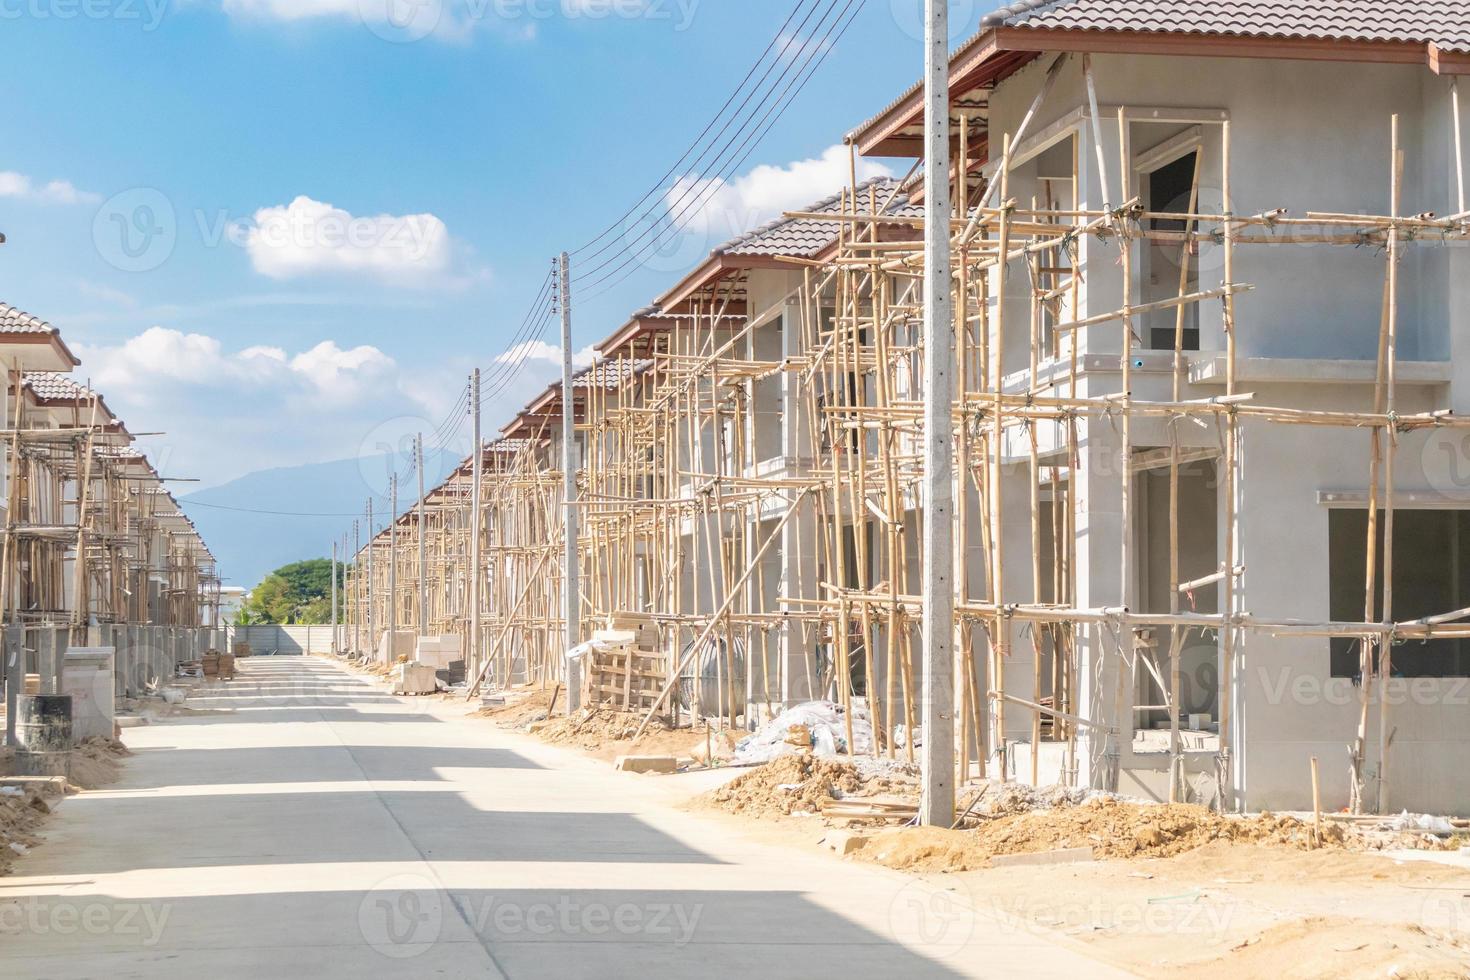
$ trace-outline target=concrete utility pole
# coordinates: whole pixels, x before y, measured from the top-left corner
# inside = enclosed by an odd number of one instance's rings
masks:
[[[375,540],[373,516],[372,499],[369,497],[367,504],[367,540],[368,544],[367,567],[368,578],[366,596],[367,606],[366,623],[368,631],[368,640],[369,656],[376,657],[376,636],[373,597],[373,591],[375,587],[374,568],[374,544]]]
[[[571,302],[569,254],[562,252],[558,264],[559,306],[561,318],[563,398],[562,443],[562,461],[564,477],[565,540],[563,605],[565,626],[565,649],[569,651],[579,643],[580,599],[578,575],[578,524],[576,475],[577,469],[571,328]],[[566,676],[568,713],[580,709],[580,675],[573,662],[568,660]]]
[[[480,370],[476,368],[471,377],[470,401],[472,417],[472,483],[470,533],[470,625],[467,651],[468,677],[478,677],[480,649],[480,621],[482,572],[480,543],[481,531],[481,493],[483,454],[481,443],[480,390]]]
[[[341,582],[338,586],[341,606],[340,617],[340,637],[338,650],[344,652],[348,649],[349,625],[351,614],[348,608],[349,596],[347,581],[349,565],[349,556],[354,553],[349,551],[350,535],[344,530],[340,544],[339,562]]]
[[[388,663],[393,664],[396,659],[395,653],[397,625],[396,590],[397,557],[396,548],[397,544],[398,488],[397,474],[393,473],[390,479],[390,504],[389,521],[390,539],[388,603]]]
[[[925,63],[925,244],[923,341],[924,349],[924,494],[922,594],[922,793],[920,816],[923,825],[951,827],[955,817],[953,692],[954,688],[953,630],[954,626],[953,566],[954,550],[953,423],[951,413],[954,361],[950,235],[951,212],[948,53],[948,14],[946,0],[926,0]]]
[[[331,571],[331,652],[336,653],[339,648],[338,639],[337,584],[337,568],[338,546],[334,540],[332,548]]]
[[[428,624],[427,598],[428,594],[426,544],[426,523],[423,437],[421,432],[416,439],[416,461],[418,473],[418,583],[418,634],[426,637]]]
[[[360,632],[362,624],[362,589],[360,580],[362,571],[361,556],[360,522],[354,518],[352,535],[353,545],[352,554],[356,563],[353,594],[354,608],[352,632],[353,639],[352,650],[354,654],[361,651],[361,639]]]

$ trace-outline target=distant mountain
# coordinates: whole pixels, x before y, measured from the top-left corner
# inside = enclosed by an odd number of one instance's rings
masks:
[[[228,584],[252,589],[266,574],[283,565],[311,558],[330,557],[333,541],[351,533],[353,517],[364,515],[367,498],[373,497],[377,526],[385,526],[390,465],[396,461],[400,472],[406,471],[400,458],[384,455],[257,471],[230,482],[180,498],[180,503],[218,560],[221,574]],[[459,465],[461,458],[442,452],[425,460],[425,488],[434,487]],[[417,499],[417,475],[400,485],[399,511],[406,511]],[[367,539],[366,521],[362,522],[362,541]]]

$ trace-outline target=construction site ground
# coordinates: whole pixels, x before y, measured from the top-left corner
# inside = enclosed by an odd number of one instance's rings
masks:
[[[947,879],[936,882],[869,863],[842,862],[790,827],[746,822],[683,805],[732,777],[728,769],[658,778],[618,772],[602,760],[470,717],[474,706],[447,698],[395,698],[377,681],[321,659],[251,658],[233,682],[199,686],[183,710],[123,732],[129,750],[115,783],[65,798],[35,831],[37,841],[0,881],[0,975],[50,978],[141,977],[683,977],[719,973],[746,976],[1127,976],[1060,932],[1019,925],[1002,909],[968,902]]]
[[[984,911],[986,927],[1072,941],[1107,963],[1140,975],[1163,976],[1184,967],[1205,978],[1276,973],[1286,977],[1470,977],[1470,852],[1457,850],[1461,838],[1363,829],[1369,825],[1324,819],[1319,847],[1310,814],[1262,814],[1230,819],[1193,806],[1161,806],[990,783],[961,831],[898,826],[898,821],[821,815],[835,796],[858,806],[869,799],[895,806],[917,801],[916,769],[892,762],[784,756],[765,766],[701,770],[691,759],[705,743],[731,745],[730,736],[653,728],[635,743],[626,737],[639,717],[603,707],[547,720],[550,690],[507,691],[503,703],[478,713],[501,727],[583,750],[589,757],[607,762],[624,753],[676,755],[687,771],[676,776],[648,777],[685,793],[680,809],[726,823],[731,834],[778,846],[821,851],[850,865],[875,864],[910,874],[933,897],[934,907]],[[996,867],[992,859],[1017,855],[1043,863]],[[1094,860],[1061,860],[1064,850],[1090,847]],[[962,804],[976,798],[973,786],[962,793]]]

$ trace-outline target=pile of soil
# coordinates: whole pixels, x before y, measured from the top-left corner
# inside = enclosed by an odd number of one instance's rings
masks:
[[[992,854],[1016,854],[1092,845],[1096,857],[1141,858],[1169,857],[1218,840],[1240,843],[1256,843],[1307,849],[1312,847],[1312,826],[1293,817],[1267,813],[1245,818],[1228,817],[1194,804],[1147,804],[1097,797],[1079,805],[1023,812],[982,824],[973,833]],[[1347,837],[1341,825],[1329,823],[1323,827],[1323,847],[1344,847]]]
[[[825,804],[859,794],[867,787],[863,778],[852,764],[802,753],[781,756],[736,778],[726,785],[695,798],[694,805],[755,816],[790,815],[796,813],[819,813]]]
[[[27,789],[23,795],[0,794],[0,876],[8,873],[12,862],[22,853],[40,842],[34,833],[52,808],[38,791]]]
[[[602,759],[610,760],[619,755],[672,755],[677,758],[686,757],[696,734],[689,729],[671,730],[655,718],[635,742],[634,736],[643,720],[643,713],[619,710],[608,706],[594,706],[582,709],[572,715],[556,717],[530,723],[527,732],[551,744],[565,745],[582,750]]]
[[[865,858],[895,869],[921,871],[962,871],[984,867],[992,856],[1041,852],[1090,846],[1096,858],[1137,859],[1163,858],[1185,853],[1216,842],[1303,850],[1314,849],[1311,825],[1294,817],[1267,813],[1248,817],[1224,816],[1197,805],[1136,803],[1108,797],[1094,797],[1078,805],[1064,805],[1019,812],[978,823],[973,829],[907,828],[881,833],[867,842],[860,852]],[[1333,850],[1361,848],[1356,838],[1340,824],[1324,823],[1321,848]]]
[[[487,707],[476,712],[475,716],[493,720],[502,727],[522,729],[528,724],[548,719],[554,689],[546,688],[523,691],[508,691],[504,694],[505,704]]]
[[[1463,934],[1433,931],[1416,925],[1396,923],[1365,923],[1360,920],[1311,917],[1277,925],[1239,944],[1217,959],[1178,964],[1177,970],[1186,970],[1190,976],[1209,980],[1251,976],[1377,978],[1392,977],[1435,978],[1464,978],[1470,971],[1470,940]]]
[[[111,784],[118,779],[122,759],[132,755],[124,744],[116,739],[94,737],[83,740],[73,752],[70,762],[70,783],[83,790],[95,789]]]

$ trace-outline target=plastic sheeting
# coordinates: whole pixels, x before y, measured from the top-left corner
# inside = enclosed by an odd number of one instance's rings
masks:
[[[847,722],[843,707],[831,701],[814,701],[797,705],[784,711],[774,719],[737,743],[733,758],[736,763],[762,763],[783,755],[808,750],[820,756],[863,754],[871,752],[873,734],[871,723],[864,708],[854,707],[852,719],[852,746],[847,745]],[[806,738],[791,739],[793,728],[806,729]]]

